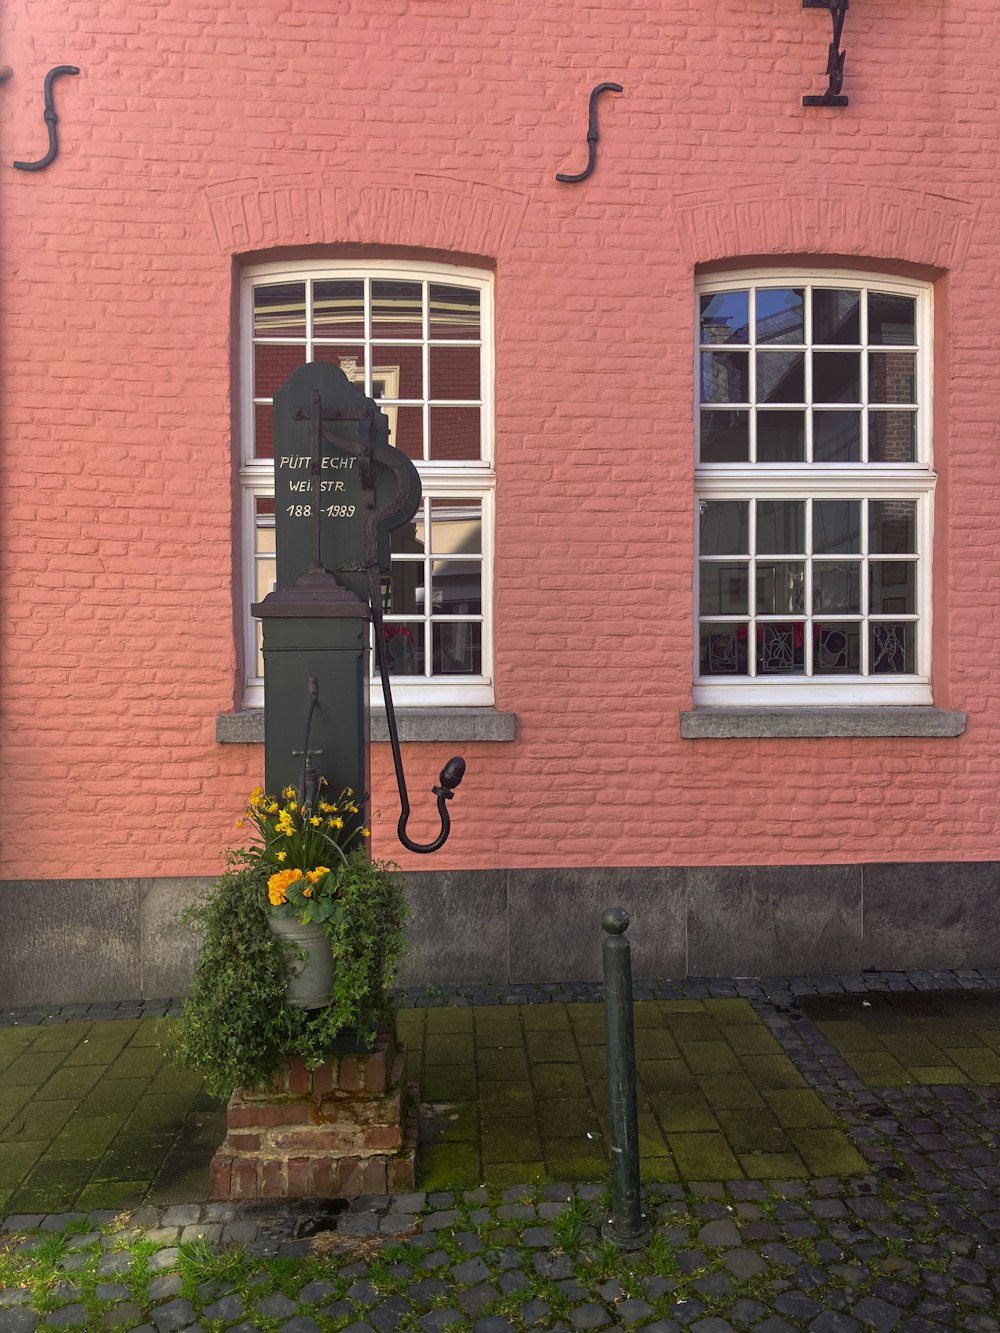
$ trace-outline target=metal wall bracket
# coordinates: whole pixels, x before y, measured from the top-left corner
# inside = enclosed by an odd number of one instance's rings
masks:
[[[585,169],[577,174],[556,173],[556,180],[562,183],[578,183],[588,178],[594,168],[596,160],[596,147],[599,137],[597,122],[597,101],[599,94],[605,91],[623,92],[622,85],[612,82],[603,82],[592,89],[589,100],[588,140],[588,163]]]
[[[48,71],[44,81],[44,109],[43,116],[48,128],[49,145],[47,153],[41,158],[32,162],[16,161],[12,164],[16,169],[33,172],[41,171],[55,159],[58,149],[56,133],[57,115],[54,108],[52,89],[53,82],[59,75],[78,75],[80,71],[79,67],[68,65],[61,65]]]
[[[825,9],[830,12],[833,26],[833,37],[828,49],[827,73],[829,84],[827,91],[820,96],[812,95],[803,96],[802,101],[803,106],[847,106],[849,98],[841,93],[846,52],[839,50],[845,20],[850,0],[802,0],[803,9]]]

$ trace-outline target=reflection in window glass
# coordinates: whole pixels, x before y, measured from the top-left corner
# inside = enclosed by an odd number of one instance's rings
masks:
[[[816,287],[812,293],[813,343],[831,345],[844,344],[857,345],[861,342],[860,321],[860,293],[856,291]]]
[[[764,463],[803,462],[805,458],[805,413],[798,411],[787,412],[777,411],[760,411],[757,415],[757,462]]]
[[[398,280],[373,280],[371,284],[372,321],[371,338],[380,340],[419,339],[423,338],[423,291],[421,283]]]
[[[731,563],[702,560],[700,567],[700,606],[702,615],[746,615],[749,609],[749,593],[748,566],[744,563]]]
[[[305,284],[300,282],[256,286],[254,293],[253,329],[255,337],[304,337],[306,332],[305,311]]]
[[[805,501],[761,501],[756,503],[757,527],[756,549],[759,554],[803,553],[805,548]]]
[[[791,343],[800,344],[804,342],[804,290],[800,288],[791,289],[777,288],[758,288],[756,295],[756,339],[758,343]]]
[[[480,295],[478,290],[431,282],[429,290],[429,332],[432,341],[441,339],[456,340],[470,339],[477,341],[480,337]]]
[[[871,411],[869,415],[869,460],[873,463],[910,463],[916,459],[916,438],[917,412]]]
[[[813,458],[816,463],[858,463],[861,458],[861,417],[859,412],[823,411],[818,410],[813,413]]]
[[[749,548],[749,533],[748,522],[749,506],[748,502],[706,501],[701,503],[700,530],[700,550],[702,554],[712,556],[746,554]]]
[[[702,410],[700,439],[701,461],[715,463],[736,463],[749,461],[749,413],[745,411]]]
[[[869,599],[869,609],[871,615],[911,615],[916,613],[916,591],[915,584],[916,564],[912,561],[873,561],[869,565],[870,584]]]
[[[744,291],[733,291],[700,297],[700,339],[702,343],[738,343],[745,344],[749,341],[748,332],[748,293]]]
[[[874,554],[916,554],[916,506],[913,501],[899,500],[869,501],[869,551]]]
[[[701,356],[701,401],[705,403],[738,403],[747,402],[749,398],[749,354],[745,352],[703,352]]]
[[[757,354],[756,368],[757,376],[757,401],[763,403],[802,403],[805,399],[805,358],[803,352],[762,351]]]
[[[916,341],[915,326],[915,298],[883,292],[869,291],[868,296],[868,342],[874,345],[914,345]]]
[[[756,567],[756,599],[758,615],[780,615],[801,614],[804,609],[804,564],[800,562],[787,562],[773,563],[758,561]]]
[[[812,353],[813,377],[812,399],[815,404],[857,403],[861,400],[860,355],[855,352],[817,352]]]
[[[364,281],[357,279],[346,280],[316,281],[313,286],[313,314],[314,336],[334,339],[365,339],[365,318]]]
[[[916,400],[915,355],[911,353],[888,353],[870,352],[869,357],[869,399],[870,403],[914,404]]]
[[[814,614],[861,614],[861,562],[814,562],[813,571],[813,603],[812,610]]]

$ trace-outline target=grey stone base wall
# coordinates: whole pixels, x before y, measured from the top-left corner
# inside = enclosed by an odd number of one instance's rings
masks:
[[[1000,862],[945,862],[834,866],[527,869],[410,872],[404,876],[411,909],[410,948],[400,980],[403,985],[462,983],[514,984],[597,980],[600,975],[602,911],[617,904],[629,911],[634,974],[638,977],[752,976],[992,966],[1000,960]],[[208,881],[195,878],[0,882],[0,1008],[181,996],[188,987],[198,949],[198,937],[176,918]]]

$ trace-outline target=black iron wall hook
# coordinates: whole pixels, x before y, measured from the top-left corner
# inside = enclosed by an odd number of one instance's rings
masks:
[[[846,52],[839,50],[845,20],[850,0],[802,0],[804,8],[815,8],[826,9],[830,12],[833,26],[833,37],[828,49],[827,73],[829,84],[827,91],[821,95],[808,95],[803,97],[802,102],[803,106],[848,106],[848,97],[841,94]]]
[[[588,178],[594,168],[596,161],[596,148],[599,137],[597,122],[597,97],[605,91],[623,92],[623,86],[613,82],[604,82],[595,86],[589,96],[589,122],[587,138],[588,144],[588,164],[584,171],[574,175],[557,173],[556,180],[563,183],[578,183]]]
[[[41,158],[33,162],[14,161],[13,165],[16,169],[33,172],[41,171],[55,159],[58,149],[56,126],[58,119],[53,102],[52,85],[55,79],[62,75],[79,75],[80,68],[72,65],[60,65],[48,71],[44,81],[44,108],[43,117],[48,127],[49,147],[47,153]]]

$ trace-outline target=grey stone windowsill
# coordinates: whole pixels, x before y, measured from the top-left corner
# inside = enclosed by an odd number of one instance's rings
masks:
[[[704,707],[680,713],[681,737],[692,739],[748,738],[899,737],[953,737],[964,733],[967,714],[928,706],[879,706],[807,707]]]
[[[430,707],[396,709],[399,738],[404,742],[457,742],[461,741],[500,742],[514,741],[516,734],[516,715],[485,707]],[[216,718],[216,742],[221,743],[264,743],[264,713],[262,709],[249,709],[238,712],[218,714]],[[385,710],[374,707],[371,711],[371,741],[376,742],[389,741]]]

